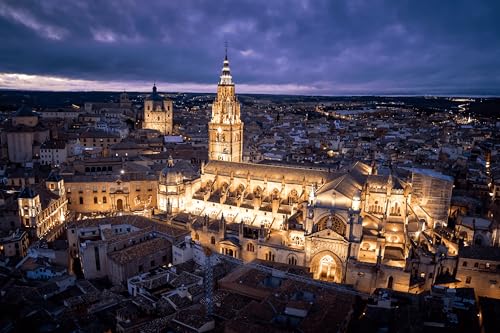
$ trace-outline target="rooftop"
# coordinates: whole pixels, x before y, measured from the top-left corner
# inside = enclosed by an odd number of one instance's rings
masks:
[[[153,238],[120,250],[113,252],[109,255],[110,259],[119,264],[125,264],[133,262],[139,259],[152,254],[156,253],[158,250],[167,248],[172,245],[169,241],[163,238]]]

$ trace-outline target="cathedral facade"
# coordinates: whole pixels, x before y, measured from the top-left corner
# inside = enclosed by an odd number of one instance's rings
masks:
[[[226,55],[209,126],[209,162],[201,167],[201,175],[195,172],[186,165],[177,165],[172,159],[160,175],[158,197],[159,209],[172,215],[172,223],[184,225],[191,230],[192,239],[217,252],[250,262],[255,259],[309,267],[314,278],[334,282],[351,284],[358,290],[370,292],[375,288],[386,287],[410,292],[413,278],[423,269],[411,264],[411,242],[419,238],[421,231],[439,224],[445,224],[449,201],[436,206],[430,213],[420,206],[418,200],[412,200],[412,183],[410,175],[404,179],[391,175],[378,175],[372,167],[360,162],[334,172],[290,166],[276,166],[242,163],[243,124],[240,119],[240,110]],[[447,198],[451,193],[452,183],[445,178],[436,196]],[[424,173],[423,177],[439,178],[439,175]],[[409,170],[408,175],[418,172]]]
[[[171,135],[173,131],[173,104],[171,100],[167,99],[158,93],[156,85],[154,85],[151,93],[144,101],[142,129],[151,129],[159,131],[163,135]]]

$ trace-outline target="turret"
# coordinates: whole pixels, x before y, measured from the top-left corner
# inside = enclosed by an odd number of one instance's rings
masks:
[[[307,210],[307,212],[305,222],[305,226],[306,234],[311,234],[313,230],[314,220],[314,210],[313,206],[308,205]]]
[[[49,175],[45,182],[46,186],[46,188],[52,192],[53,193],[59,196],[65,196],[65,192],[64,181],[62,177],[56,172],[52,171]]]
[[[209,218],[207,214],[206,213],[203,219],[203,222],[202,229],[205,234],[209,231],[208,230]]]
[[[222,213],[221,218],[219,224],[219,231],[220,237],[221,239],[225,237],[226,227],[226,222],[223,214]]]

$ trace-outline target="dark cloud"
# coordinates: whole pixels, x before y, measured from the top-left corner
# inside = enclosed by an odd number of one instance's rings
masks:
[[[229,40],[231,65],[235,81],[244,87],[271,86],[273,91],[314,93],[329,94],[364,93],[500,94],[500,20],[496,17],[500,11],[500,1],[380,1],[376,0],[228,1],[143,1],[123,0],[101,1],[76,0],[18,1],[0,1],[0,73],[10,73],[61,77],[75,79],[124,82],[129,81],[157,81],[178,84],[215,84],[221,64],[224,41]]]

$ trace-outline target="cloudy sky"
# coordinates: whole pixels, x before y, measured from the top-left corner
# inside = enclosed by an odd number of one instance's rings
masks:
[[[54,90],[115,90],[148,91],[155,80],[161,91],[214,92],[224,55],[224,41],[228,41],[232,73],[239,92],[335,95],[352,94],[445,94],[500,95],[500,1],[496,0],[396,0],[390,1],[368,0],[252,0],[248,1],[226,0],[139,0],[0,0],[0,88],[12,88]]]

